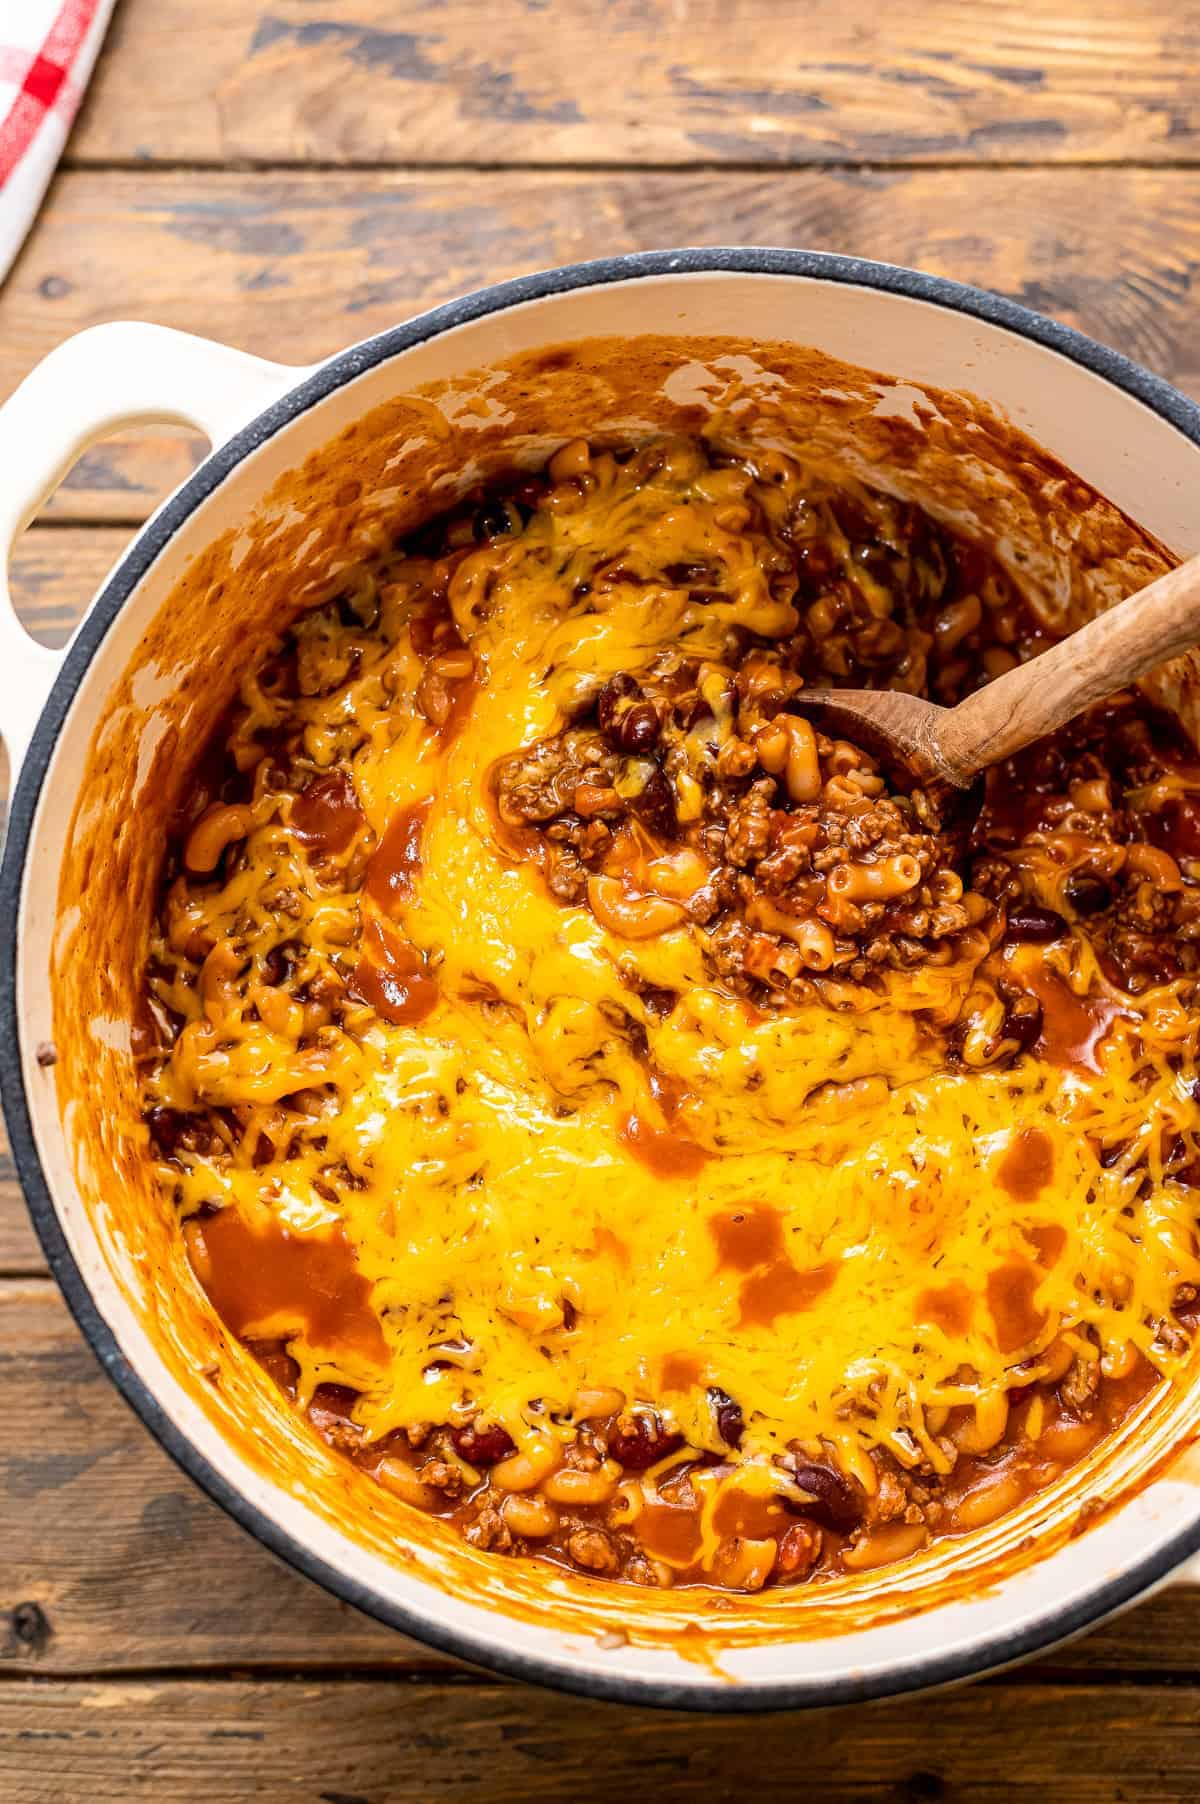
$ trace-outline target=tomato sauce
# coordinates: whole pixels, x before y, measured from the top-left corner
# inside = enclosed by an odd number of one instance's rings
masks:
[[[702,1170],[709,1157],[708,1152],[687,1134],[670,1128],[659,1128],[649,1123],[636,1112],[631,1112],[618,1130],[618,1138],[628,1151],[656,1176],[667,1179],[694,1177]]]
[[[1033,1049],[1036,1055],[1055,1065],[1098,1073],[1102,1073],[1101,1048],[1104,1038],[1115,1021],[1127,1012],[1115,1000],[1103,995],[1078,996],[1052,971],[1040,966],[1023,974],[1023,981],[1040,1002],[1043,1012],[1042,1031]]]
[[[685,1353],[674,1353],[666,1356],[661,1362],[660,1381],[664,1392],[689,1393],[700,1384],[703,1374],[702,1362],[693,1355]]]
[[[346,851],[365,823],[353,785],[345,773],[339,770],[319,778],[298,794],[292,808],[290,824],[294,833],[310,849],[319,853],[340,853]]]
[[[1054,1150],[1049,1136],[1042,1129],[1028,1128],[1020,1131],[1013,1137],[997,1168],[996,1179],[999,1185],[1019,1200],[1032,1200],[1049,1184],[1054,1172]]]
[[[749,1274],[739,1289],[739,1326],[773,1327],[780,1316],[800,1313],[809,1308],[834,1282],[839,1263],[836,1259],[808,1269],[798,1268],[785,1253],[782,1217],[778,1211],[763,1207],[751,1207],[711,1217],[708,1226],[715,1242],[720,1267]]]
[[[1014,1353],[1036,1341],[1046,1326],[1047,1315],[1035,1306],[1034,1298],[1044,1276],[1036,1267],[1014,1260],[989,1273],[986,1282],[987,1302],[995,1327],[997,1345],[1003,1354]]]
[[[683,1084],[650,1066],[647,1073],[650,1093],[662,1116],[664,1125],[656,1125],[647,1112],[632,1110],[618,1129],[618,1139],[635,1158],[658,1177],[669,1178],[696,1177],[710,1158],[709,1152],[694,1139],[679,1122],[680,1112],[688,1097]]]
[[[413,899],[415,878],[421,867],[421,844],[423,831],[432,805],[431,797],[394,813],[368,865],[362,892],[386,915],[393,917]]]
[[[363,927],[360,956],[355,967],[353,988],[359,998],[374,1008],[381,1018],[394,1025],[409,1025],[425,1019],[437,1005],[439,994],[437,982],[428,974],[422,954],[401,933],[387,922],[368,916]]]
[[[784,1248],[782,1217],[776,1209],[749,1206],[740,1210],[714,1216],[709,1220],[709,1229],[715,1242],[721,1267],[741,1272],[749,1272],[755,1268],[782,1259]]]
[[[314,1348],[348,1352],[382,1364],[388,1349],[370,1301],[372,1287],[357,1268],[353,1251],[341,1228],[301,1235],[291,1232],[271,1216],[251,1227],[233,1205],[212,1214],[190,1220],[186,1236],[190,1263],[218,1314],[233,1334],[247,1340],[285,1340],[299,1334]]]
[[[915,1304],[915,1318],[918,1323],[929,1323],[954,1336],[964,1334],[968,1331],[974,1315],[975,1298],[964,1283],[956,1281],[944,1287],[926,1289],[917,1296]]]
[[[779,1259],[745,1281],[740,1290],[739,1328],[749,1326],[773,1328],[780,1316],[802,1313],[831,1287],[836,1277],[840,1262],[836,1260],[808,1269],[799,1269],[786,1259]]]

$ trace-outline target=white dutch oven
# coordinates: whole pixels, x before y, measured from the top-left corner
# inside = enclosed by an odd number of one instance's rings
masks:
[[[1160,1582],[1200,1547],[1200,1494],[1178,1452],[1192,1431],[1186,1391],[1141,1414],[1090,1469],[968,1543],[852,1583],[842,1603],[778,1594],[726,1616],[693,1594],[651,1598],[464,1551],[378,1510],[322,1449],[314,1451],[246,1359],[225,1345],[177,1264],[125,1128],[134,1115],[127,1005],[138,921],[145,922],[162,834],[156,807],[271,628],[328,580],[371,545],[373,500],[394,517],[420,500],[405,477],[417,419],[450,450],[439,470],[443,489],[482,422],[505,432],[504,366],[544,345],[649,332],[788,342],[863,369],[893,372],[874,388],[873,421],[906,423],[910,464],[940,428],[928,388],[983,397],[941,435],[943,462],[912,483],[858,432],[878,477],[969,523],[979,512],[943,457],[969,461],[1003,415],[1082,480],[1073,487],[1049,461],[1036,477],[1052,496],[1042,523],[1056,544],[1059,601],[1072,587],[1063,563],[1087,520],[1093,576],[1084,611],[1117,599],[1154,570],[1153,551],[1105,553],[1103,496],[1179,557],[1200,551],[1200,411],[1168,386],[1076,334],[989,295],[889,267],[793,251],[666,252],[578,266],[486,290],[305,370],[287,369],[157,327],[122,323],[89,331],[52,353],[0,412],[0,552],[89,440],[133,422],[182,420],[207,432],[213,453],[132,542],[63,655],[33,645],[0,595],[0,723],[16,782],[0,892],[0,1040],[6,1117],[20,1175],[46,1253],[79,1323],[119,1389],[181,1465],[259,1539],[327,1588],[387,1622],[470,1660],[572,1689],[638,1702],[724,1710],[826,1704],[944,1683],[997,1667],[1077,1632]],[[703,405],[714,371],[691,364],[668,381],[680,405]],[[1020,508],[1000,518],[1010,550],[1036,567],[1040,553]],[[804,403],[838,419],[848,394],[827,372]],[[576,431],[594,428],[603,390],[579,390]],[[1191,721],[1192,678],[1186,672],[1167,695]],[[1108,1504],[1085,1534],[1072,1535],[1082,1504]],[[372,471],[370,497],[337,472]],[[387,428],[386,456],[361,457]],[[46,1065],[44,1043],[58,1039],[59,1065]],[[738,379],[763,384],[743,355]]]

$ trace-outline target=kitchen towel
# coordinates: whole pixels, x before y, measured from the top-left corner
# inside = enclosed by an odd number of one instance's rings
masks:
[[[5,276],[32,223],[59,158],[97,56],[114,0],[0,0],[0,282]]]

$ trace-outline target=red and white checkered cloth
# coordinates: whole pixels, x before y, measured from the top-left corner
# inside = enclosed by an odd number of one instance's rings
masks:
[[[114,0],[0,0],[0,281],[6,274],[30,227],[59,158],[89,79]]]

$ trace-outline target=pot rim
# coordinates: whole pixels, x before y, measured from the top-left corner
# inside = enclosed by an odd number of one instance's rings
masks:
[[[473,291],[337,353],[212,452],[137,535],[115,566],[71,643],[38,720],[13,794],[0,874],[0,919],[13,923],[0,942],[0,1097],[22,1190],[46,1260],[84,1337],[110,1379],[150,1432],[181,1469],[250,1534],[304,1576],[366,1614],[439,1650],[505,1675],[599,1699],[663,1708],[730,1713],[820,1707],[886,1697],[965,1680],[1019,1660],[1079,1633],[1159,1583],[1200,1547],[1200,1507],[1192,1524],[1115,1576],[1100,1579],[1068,1603],[1052,1604],[1013,1629],[993,1631],[954,1653],[934,1653],[869,1675],[828,1680],[764,1679],[745,1686],[705,1675],[687,1683],[581,1668],[564,1656],[532,1656],[504,1647],[502,1614],[494,1637],[446,1627],[439,1619],[432,1585],[428,1610],[396,1601],[341,1570],[280,1526],[221,1474],[179,1428],[122,1352],[67,1244],[37,1149],[21,1060],[17,992],[19,904],[27,854],[43,783],[58,739],[92,658],[132,591],[188,519],[242,461],[327,396],[388,359],[447,331],[510,308],[580,289],[644,278],[721,273],[796,277],[861,287],[951,309],[1049,348],[1132,396],[1200,448],[1200,408],[1168,382],[1080,332],[988,291],[888,263],[801,249],[728,247],[641,252],[566,265]]]

